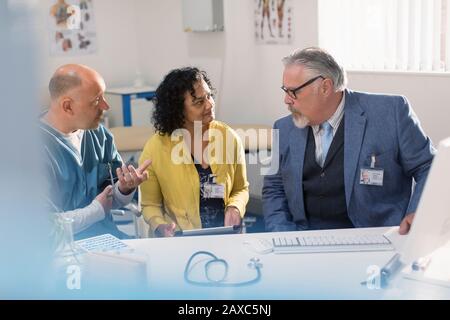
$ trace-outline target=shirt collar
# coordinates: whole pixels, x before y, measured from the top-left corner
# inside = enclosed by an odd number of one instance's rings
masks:
[[[342,97],[340,102],[334,114],[327,120],[332,127],[334,132],[336,129],[339,125],[342,119],[344,113],[345,97],[345,92],[342,92]],[[312,126],[311,126],[314,132],[314,133],[318,133],[320,129],[320,125],[314,125]]]

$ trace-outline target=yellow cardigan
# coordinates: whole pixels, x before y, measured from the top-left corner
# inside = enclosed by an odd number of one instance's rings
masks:
[[[199,208],[200,188],[199,177],[182,133],[175,131],[172,136],[155,134],[147,142],[139,160],[140,164],[147,159],[152,159],[152,164],[148,167],[149,179],[140,185],[141,198],[141,204],[145,221],[150,225],[152,233],[161,224],[175,222],[178,230],[196,229],[201,227]],[[244,150],[239,137],[228,125],[218,121],[214,121],[210,123],[208,152],[211,170],[216,176],[216,182],[225,186],[224,207],[233,206],[238,208],[243,218],[249,197]]]

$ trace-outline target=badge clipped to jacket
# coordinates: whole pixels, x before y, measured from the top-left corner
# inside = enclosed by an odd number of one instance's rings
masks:
[[[366,185],[383,186],[383,182],[384,170],[380,168],[376,168],[375,166],[376,162],[376,158],[374,154],[371,157],[371,163],[370,168],[361,168],[360,173],[360,184],[362,185]]]
[[[218,198],[223,199],[224,197],[224,185],[216,183],[216,175],[212,174],[210,174],[208,178],[208,182],[204,184],[204,197],[207,198]]]

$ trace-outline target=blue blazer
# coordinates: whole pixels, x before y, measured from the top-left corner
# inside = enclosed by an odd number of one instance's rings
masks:
[[[344,136],[344,174],[345,194],[348,216],[355,227],[371,227],[399,225],[406,213],[415,213],[435,151],[431,141],[424,133],[417,118],[405,97],[363,93],[346,90],[344,112],[345,129]],[[302,178],[305,150],[309,128],[300,129],[295,126],[291,115],[275,121],[274,129],[278,129],[279,137],[278,141],[274,141],[274,152],[278,146],[279,167],[276,174],[265,176],[262,194],[264,216],[267,231],[286,231],[307,229],[308,225],[304,208]],[[360,169],[370,167],[371,155],[376,155],[376,167],[384,170],[383,186],[366,185],[360,184]],[[413,179],[416,184],[412,193]]]

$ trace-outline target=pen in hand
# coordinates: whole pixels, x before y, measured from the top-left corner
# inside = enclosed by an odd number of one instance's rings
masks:
[[[112,167],[111,163],[106,164],[108,165],[109,173],[111,182],[112,190],[112,194],[114,198],[114,178],[112,172]]]

